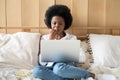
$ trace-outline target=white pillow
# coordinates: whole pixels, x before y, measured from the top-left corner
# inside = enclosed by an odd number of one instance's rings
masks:
[[[12,66],[18,68],[31,69],[35,66],[38,65],[38,58],[39,44],[40,34],[38,33],[33,33],[21,32],[17,32],[19,33],[11,34],[0,34],[0,66]]]
[[[100,34],[102,35],[98,34],[100,35],[96,34],[91,34],[89,35],[90,45],[92,50],[94,61],[94,63],[108,67],[116,67],[120,66],[120,36],[105,35],[103,34],[104,35]]]

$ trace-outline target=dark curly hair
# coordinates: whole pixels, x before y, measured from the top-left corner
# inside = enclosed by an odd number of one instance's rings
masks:
[[[47,26],[47,27],[51,29],[51,21],[52,17],[57,16],[59,16],[63,18],[65,22],[65,26],[64,30],[67,30],[71,25],[73,20],[72,16],[70,12],[70,10],[67,6],[63,5],[53,5],[49,7],[46,11],[45,16],[45,20],[44,18],[45,23]]]

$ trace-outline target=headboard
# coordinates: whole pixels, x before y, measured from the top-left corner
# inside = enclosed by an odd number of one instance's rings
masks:
[[[94,33],[94,34],[110,34],[110,35],[117,35],[117,36],[120,35],[120,27],[106,27],[106,28],[105,27],[75,27],[75,28],[73,28],[73,30],[77,31],[75,30],[86,31],[86,33],[85,34],[82,34],[82,33],[81,34],[76,34],[77,37],[78,37],[78,39],[84,40],[84,39],[88,38],[88,36],[89,34]],[[81,34],[82,34],[82,35]]]
[[[44,15],[47,8],[52,5],[57,4],[62,4],[66,5],[70,8],[73,18],[73,22],[71,28],[67,31],[78,36],[78,38],[82,38],[86,37],[86,35],[91,33],[102,34],[108,34],[119,35],[120,33],[119,28],[120,30],[120,19],[119,15],[120,11],[119,9],[120,5],[117,3],[120,3],[120,0],[49,0],[46,4],[46,1],[44,0],[10,0],[10,2],[7,1],[9,0],[2,0],[1,2],[0,0],[0,4],[2,4],[0,8],[0,32],[7,33],[13,33],[21,31],[30,32],[38,32],[42,34],[44,34],[48,33],[48,29],[45,27],[44,18],[45,17]]]

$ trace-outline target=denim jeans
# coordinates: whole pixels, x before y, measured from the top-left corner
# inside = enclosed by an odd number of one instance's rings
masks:
[[[89,72],[83,69],[76,67],[71,63],[55,63],[54,65],[50,67],[42,66],[38,66],[33,69],[33,75],[35,78],[39,78],[43,80],[67,80],[69,78],[79,79],[84,78],[88,78],[90,74]]]

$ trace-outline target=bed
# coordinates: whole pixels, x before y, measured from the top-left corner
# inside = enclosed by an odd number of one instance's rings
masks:
[[[41,79],[34,78],[32,74],[32,71],[33,67],[38,66],[38,59],[39,47],[40,37],[43,36],[39,33],[23,32],[16,32],[18,33],[10,34],[6,34],[0,33],[0,80],[39,80]],[[77,64],[77,66],[88,70],[97,74],[102,74],[102,76],[97,76],[100,78],[95,80],[119,80],[120,80],[120,59],[119,61],[120,53],[120,36],[107,35],[103,34],[89,34],[86,39],[81,42],[81,48],[84,50],[86,57],[85,63]],[[104,77],[104,79],[101,78]],[[109,75],[111,76],[108,76]],[[115,76],[115,79],[114,78]]]

